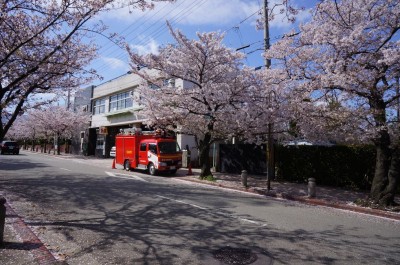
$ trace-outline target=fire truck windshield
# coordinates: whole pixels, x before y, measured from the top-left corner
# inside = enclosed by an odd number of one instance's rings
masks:
[[[181,151],[179,145],[175,142],[159,142],[158,144],[159,150],[161,154],[169,154],[176,153]]]

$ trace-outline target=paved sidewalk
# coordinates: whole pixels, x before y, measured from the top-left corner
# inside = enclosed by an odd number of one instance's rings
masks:
[[[395,221],[400,221],[400,212],[393,212],[356,206],[353,202],[359,198],[366,198],[369,194],[330,187],[319,187],[317,182],[316,194],[316,198],[308,198],[308,188],[306,183],[302,184],[272,181],[271,186],[272,190],[268,191],[265,176],[259,176],[249,175],[247,180],[248,188],[243,187],[240,174],[236,174],[212,173],[216,179],[215,182],[199,179],[200,169],[191,169],[192,173],[190,176],[187,168],[179,170],[175,176],[164,176],[182,180],[211,185],[219,187],[257,194],[267,198],[271,197],[295,201],[312,205],[316,205],[330,207],[383,217],[391,219]],[[56,260],[45,246],[23,221],[24,217],[16,214],[11,203],[6,203],[7,211],[6,222],[4,234],[4,243],[0,250],[0,264],[40,264],[66,264],[61,261]],[[112,169],[113,159],[106,159],[62,154],[56,157],[62,159],[78,159],[82,162],[110,170],[122,171],[121,166],[117,165],[117,169]],[[50,154],[37,153],[35,154],[54,156]],[[400,203],[400,198],[396,197],[396,202]],[[0,189],[0,197],[2,192]]]
[[[312,205],[317,205],[352,211],[362,213],[388,218],[400,221],[400,212],[387,211],[383,210],[360,207],[353,202],[358,199],[364,199],[368,197],[368,193],[349,190],[331,187],[320,187],[317,182],[316,195],[313,199],[308,197],[308,187],[307,183],[300,184],[298,183],[283,182],[271,181],[271,190],[267,191],[267,182],[265,176],[253,175],[249,175],[247,181],[247,188],[243,186],[240,174],[226,174],[217,172],[213,173],[216,180],[215,182],[199,179],[200,169],[192,169],[192,175],[188,175],[188,169],[181,169],[178,173],[177,178],[190,181],[237,190],[253,193],[266,196],[295,201]],[[397,196],[395,200],[400,205],[400,197]]]

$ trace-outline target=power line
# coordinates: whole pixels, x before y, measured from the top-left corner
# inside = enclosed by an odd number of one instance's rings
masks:
[[[127,41],[131,42],[140,35],[147,35],[144,39],[138,41],[135,45],[143,45],[151,39],[156,39],[166,33],[167,26],[164,24],[154,29],[157,25],[171,13],[165,9],[172,5],[166,5],[160,9],[149,17],[147,16],[152,12],[148,11],[128,26],[122,30],[119,34],[123,33],[132,28],[127,35]],[[169,23],[173,25],[181,21],[189,15],[196,9],[200,8],[200,6],[204,5],[207,0],[202,0],[191,3],[187,6],[170,18]],[[103,55],[105,57],[112,57],[124,61],[127,59],[125,50],[110,44],[102,47],[103,51],[107,51],[114,47],[114,49]],[[232,27],[228,28],[223,31],[227,33],[233,29],[235,29],[239,37],[241,44],[243,44],[243,37],[240,31],[240,27],[239,26],[261,11],[263,9],[260,8],[248,16]],[[132,35],[136,32],[144,25],[162,11],[166,11],[166,14],[135,35]],[[103,62],[95,69],[100,73],[108,68],[110,64]],[[173,8],[176,10],[183,5],[184,1],[177,1],[181,3]],[[264,40],[259,40],[247,45],[250,46],[261,42]],[[250,54],[260,49],[255,49],[245,54]],[[137,25],[138,20],[141,20],[141,24]],[[183,17],[182,12],[187,15]],[[145,17],[148,17],[142,21],[141,19]],[[149,34],[145,33],[152,30]],[[116,52],[117,54],[113,56]]]
[[[142,15],[136,19],[130,24],[124,28],[121,32],[117,33],[120,35],[126,31],[130,29],[130,30],[127,35],[132,34],[135,30],[139,28],[143,25],[148,21],[152,21],[150,20],[163,10],[166,9],[167,5],[164,5],[164,7],[157,10],[159,11],[156,12],[152,14],[154,15],[150,16],[147,16],[149,14],[154,10],[147,10],[146,12],[142,13]],[[108,44],[102,47],[101,49],[103,49],[103,52],[107,50],[113,46],[113,43],[108,43]],[[143,21],[138,25],[136,27],[135,23],[140,21]],[[178,6],[177,7],[181,6],[183,3],[183,1],[180,1]],[[142,19],[145,18],[146,17],[146,19]]]
[[[164,7],[160,9],[151,16],[146,19],[142,20],[142,22],[138,25],[136,27],[135,23],[132,23],[121,32],[123,32],[130,28],[132,28],[126,36],[132,35],[134,32],[141,28],[141,26],[147,23],[147,21],[149,21],[159,13],[167,7],[165,5]],[[139,35],[143,33],[147,30],[151,29],[154,25],[158,24],[161,20],[165,19],[167,15],[165,15],[163,16],[154,22],[150,24],[147,28],[138,34],[136,35]],[[110,54],[110,55],[121,50],[121,48],[120,47],[116,47],[119,48],[120,49],[114,49],[116,48],[115,46],[114,48],[111,52],[107,53]],[[141,17],[136,20],[136,21],[146,16],[147,15],[142,15]],[[178,8],[183,2],[183,0],[179,6],[178,4]],[[151,11],[147,12],[149,14],[150,12]],[[121,54],[120,52],[119,56]]]
[[[142,21],[139,25],[135,26],[134,27],[135,23],[132,23],[127,27],[123,30],[123,32],[130,28],[134,28],[126,35],[131,35],[136,31],[141,28],[142,25],[146,24],[147,21],[149,21],[159,13],[167,7],[165,5],[163,8],[158,10],[157,12],[153,13],[153,15]],[[137,35],[143,34],[144,33],[148,30],[149,30],[154,26],[158,24],[159,22],[167,17],[168,12],[165,13],[167,14],[163,16],[151,24],[144,30],[138,34]],[[114,45],[114,50],[113,50],[105,55],[105,56],[110,55],[122,50],[121,47],[115,47]],[[122,53],[120,52],[116,57],[120,57]],[[137,20],[146,16],[145,14],[138,19]],[[179,6],[178,4],[178,8],[183,2],[183,0]],[[151,11],[147,12],[149,14],[150,12]]]
[[[194,2],[190,5],[189,5],[187,10],[184,9],[182,10],[174,16],[173,16],[171,21],[169,23],[173,24],[182,20],[183,18],[178,17],[181,13],[191,11],[195,6],[196,8],[196,2]],[[259,9],[238,23],[237,25],[226,30],[224,31],[226,32],[232,29],[239,28],[239,25],[243,23],[253,16],[258,13],[261,9]],[[163,18],[166,18],[166,15],[164,16],[153,23],[139,34],[137,35],[140,35],[144,33],[154,25],[158,24]],[[161,35],[160,32],[164,28],[166,28],[166,25],[158,27],[155,31],[151,32],[155,34],[152,37],[154,36],[157,37]],[[205,4],[206,0],[202,0],[197,6],[197,8],[204,4]],[[145,43],[145,40],[142,40],[138,45]],[[145,22],[142,22],[141,25],[145,24]],[[240,31],[238,34],[241,35]],[[121,53],[118,55],[121,56]],[[180,2],[183,3],[184,1]],[[159,13],[160,11],[156,12]],[[180,6],[179,4],[178,7]],[[131,33],[133,32],[132,30]]]
[[[239,27],[240,24],[242,24],[256,14],[261,10],[263,9],[261,8],[259,9],[255,12],[251,14],[247,17],[234,26],[226,29],[227,30],[222,31],[228,33],[229,31],[238,27]]]
[[[202,1],[194,2],[191,4],[185,9],[183,9],[172,17],[170,20],[170,24],[172,25],[182,20],[184,17],[181,16],[182,13],[190,14],[193,12],[194,8],[198,8],[204,4],[208,0],[200,0]],[[167,26],[164,24],[158,27],[149,34],[147,34],[148,38],[141,41],[136,45],[138,45],[145,44],[150,38],[154,39],[166,33]],[[164,15],[164,16],[153,23],[150,26],[143,30],[138,34],[139,36],[143,34],[154,26],[156,26],[161,20],[166,18],[168,14]],[[115,56],[114,57],[122,60],[126,58],[125,54],[124,52],[120,52]],[[97,67],[98,72],[102,71],[103,70],[109,66],[105,63],[103,63],[103,65],[98,68]],[[111,54],[122,50],[120,49],[111,52],[111,53],[108,54]],[[136,36],[132,38],[129,40],[133,40]]]

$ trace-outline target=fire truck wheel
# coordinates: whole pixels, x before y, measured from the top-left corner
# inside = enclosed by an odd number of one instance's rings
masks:
[[[155,174],[156,176],[156,169],[153,163],[150,163],[148,167],[149,174],[154,176]]]
[[[125,170],[130,171],[131,169],[129,160],[125,160],[124,167]]]

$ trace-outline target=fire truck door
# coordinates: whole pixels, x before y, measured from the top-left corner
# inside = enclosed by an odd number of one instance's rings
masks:
[[[148,148],[149,152],[148,153],[148,161],[153,163],[156,167],[157,169],[158,165],[157,148],[157,144],[155,143],[149,143]]]
[[[145,143],[141,143],[139,149],[139,164],[146,165],[146,167],[148,163],[147,150],[147,144]]]

